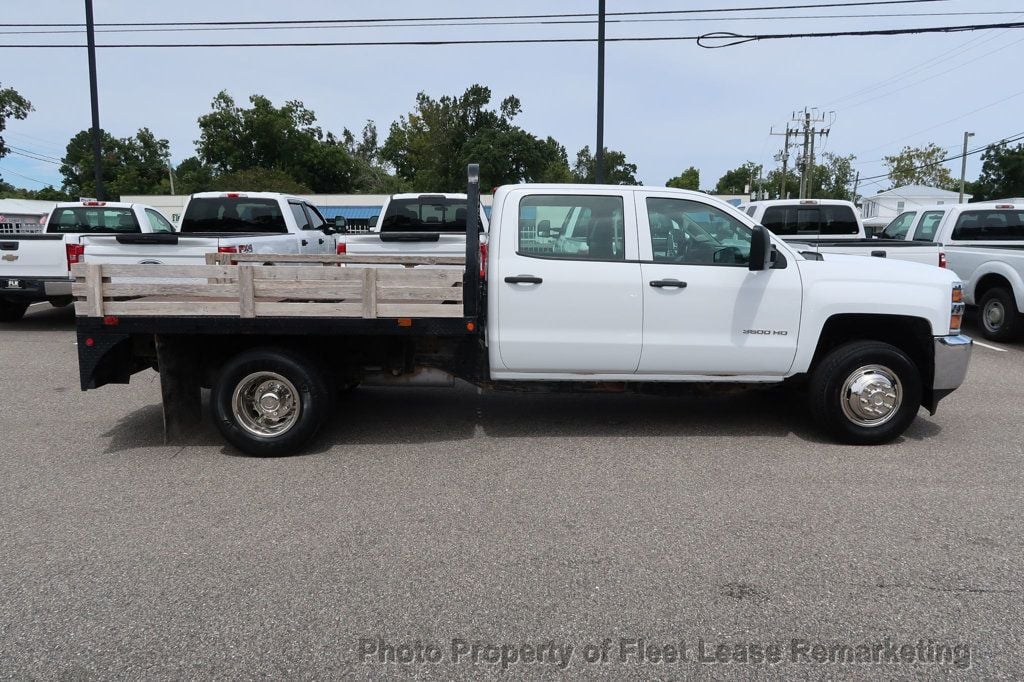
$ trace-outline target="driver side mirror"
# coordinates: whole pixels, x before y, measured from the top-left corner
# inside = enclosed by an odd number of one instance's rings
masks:
[[[761,225],[755,225],[752,229],[750,254],[749,257],[749,271],[760,271],[767,270],[771,267],[772,253],[772,248],[769,231]]]
[[[339,233],[347,233],[347,219],[343,216],[335,216],[333,219],[334,230]]]
[[[538,237],[542,238],[546,238],[551,237],[552,233],[550,224],[550,220],[542,220],[537,223],[536,233]]]

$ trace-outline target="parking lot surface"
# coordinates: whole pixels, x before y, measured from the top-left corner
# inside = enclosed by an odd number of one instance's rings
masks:
[[[924,411],[902,439],[885,447],[857,448],[826,443],[810,424],[801,401],[773,392],[685,399],[621,395],[557,396],[481,394],[475,389],[359,389],[339,405],[335,420],[307,454],[285,459],[247,459],[226,446],[209,423],[179,444],[163,445],[158,378],[148,371],[128,385],[79,392],[72,310],[36,305],[21,323],[0,325],[0,371],[6,396],[0,418],[0,676],[14,678],[109,678],[260,677],[271,678],[498,677],[673,678],[708,677],[837,678],[929,676],[1018,679],[1024,676],[1024,467],[1021,414],[1024,343],[977,346],[967,381],[931,418]],[[880,648],[878,661],[839,662],[834,654],[841,646]],[[955,660],[928,660],[939,646],[958,647]],[[775,645],[782,660],[751,662]],[[815,661],[815,645],[824,646],[829,660]]]

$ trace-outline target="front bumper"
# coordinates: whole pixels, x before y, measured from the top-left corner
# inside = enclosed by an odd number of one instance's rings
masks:
[[[966,376],[973,347],[973,341],[970,337],[963,335],[934,337],[934,372],[930,396],[927,400],[925,406],[933,415],[939,401],[957,389],[963,382]]]

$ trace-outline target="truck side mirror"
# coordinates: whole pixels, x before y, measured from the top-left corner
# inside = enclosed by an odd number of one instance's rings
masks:
[[[771,255],[772,249],[770,235],[767,229],[761,225],[755,225],[752,229],[750,254],[749,259],[749,271],[760,271],[769,269],[771,265]]]
[[[345,234],[343,233],[347,233],[347,218],[340,216],[335,216],[332,220],[335,232]]]
[[[542,220],[537,223],[537,228],[536,232],[538,237],[545,238],[551,236],[551,228],[549,220]]]

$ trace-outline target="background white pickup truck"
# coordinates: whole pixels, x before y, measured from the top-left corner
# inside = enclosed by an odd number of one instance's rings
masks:
[[[467,195],[463,193],[443,194],[397,194],[390,197],[382,208],[381,214],[367,234],[339,234],[337,238],[337,253],[355,255],[395,255],[460,256],[465,253],[466,237]],[[486,244],[487,219],[481,207],[480,220],[481,244]]]
[[[154,208],[140,204],[112,202],[87,201],[57,204],[47,220],[43,233],[4,235],[0,240],[0,321],[20,320],[31,303],[48,301],[57,306],[72,303],[70,266],[82,260],[84,238],[91,235],[149,236],[174,232],[171,223]]]
[[[315,207],[298,197],[266,192],[208,192],[191,195],[184,208],[179,232],[159,235],[125,235],[85,238],[84,262],[121,263],[203,264],[207,253],[234,252],[280,254],[334,254],[336,247],[333,226],[329,225]]]
[[[1024,203],[985,203],[924,206],[900,214],[883,231],[889,238],[913,241],[937,241],[943,245],[949,267],[964,281],[964,296],[966,304],[979,306],[982,335],[992,340],[1011,340],[1024,332]]]
[[[941,246],[933,243],[919,243],[909,244],[903,240],[888,240],[868,237],[855,205],[847,201],[823,199],[757,201],[741,205],[739,209],[799,250],[808,250],[819,253],[883,257],[944,267]]]

